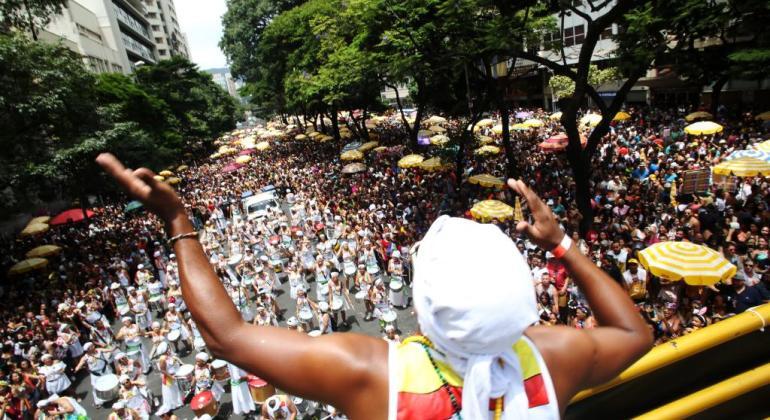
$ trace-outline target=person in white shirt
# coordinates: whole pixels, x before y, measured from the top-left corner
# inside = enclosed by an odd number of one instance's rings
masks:
[[[639,267],[638,260],[633,258],[628,260],[628,269],[622,273],[626,289],[627,289],[631,298],[636,301],[647,298],[647,286],[648,276],[646,270]]]

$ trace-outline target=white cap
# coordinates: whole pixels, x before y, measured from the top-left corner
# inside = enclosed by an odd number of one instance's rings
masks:
[[[42,399],[38,401],[36,405],[39,408],[43,408],[49,405],[50,403],[49,399]]]
[[[83,345],[83,349],[84,351],[88,351],[93,348],[94,348],[94,344],[90,342],[88,342]]]
[[[394,250],[391,256],[393,257],[391,258],[401,258],[401,254],[399,250]]]
[[[328,312],[329,310],[329,305],[328,303],[324,301],[319,303],[318,306],[321,312]]]
[[[124,383],[129,382],[130,380],[129,376],[125,374],[121,375],[120,374],[119,381],[121,384]]]
[[[167,343],[164,341],[163,341],[157,346],[156,350],[157,354],[163,354],[167,352],[169,348]]]
[[[122,400],[119,400],[113,404],[111,408],[114,410],[120,410],[125,408],[126,407],[126,403]]]
[[[173,253],[169,255],[170,260],[171,259],[175,259],[176,257],[177,256]]]
[[[144,269],[144,264],[138,264],[137,269],[141,270]]]
[[[121,318],[122,323],[123,322],[132,321],[132,318],[129,316],[125,316]]]
[[[209,356],[207,353],[203,352],[199,352],[195,357],[196,361],[199,361],[206,362],[209,360]]]
[[[267,256],[266,255],[262,255],[261,257],[260,255],[260,261],[265,262],[267,262],[269,260]]]
[[[171,302],[169,304],[168,302],[168,307],[171,308],[176,308],[177,305],[175,304],[177,303]]]
[[[160,324],[158,321],[153,321],[151,325],[152,330],[153,329],[160,328],[161,325]]]
[[[298,321],[296,317],[292,316],[287,321],[287,325],[290,327],[294,327],[298,325]]]
[[[120,284],[116,282],[112,282],[114,283],[111,283],[110,288],[111,290],[115,290],[120,288]]]

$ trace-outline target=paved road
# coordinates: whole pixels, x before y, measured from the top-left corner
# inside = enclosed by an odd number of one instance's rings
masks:
[[[352,324],[349,331],[378,337],[382,337],[377,320],[364,322],[364,309],[362,301],[354,301],[355,308],[347,314]],[[98,409],[94,406],[89,377],[81,375],[78,379],[76,391],[78,398],[82,398],[81,402],[93,419],[105,419],[111,410],[104,408]],[[416,330],[416,320],[410,308],[403,310],[395,310],[398,314],[397,324],[402,336],[407,336]],[[278,296],[279,307],[286,310],[287,318],[295,313],[296,303],[289,297],[288,284],[283,276],[281,289]],[[228,391],[222,398],[219,418],[230,418],[237,419],[245,417],[231,414],[230,395]],[[159,399],[161,395],[160,376],[156,369],[148,373],[147,380],[151,390]],[[187,404],[174,413],[181,419],[191,419],[195,416]],[[192,354],[182,354],[182,360],[186,363],[194,364],[194,353]],[[308,296],[315,297],[315,284],[310,282],[311,290]],[[285,328],[285,320],[280,325]],[[150,349],[149,340],[145,344]],[[280,359],[275,362],[280,363]]]

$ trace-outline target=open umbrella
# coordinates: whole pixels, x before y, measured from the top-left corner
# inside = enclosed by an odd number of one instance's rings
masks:
[[[489,174],[480,174],[469,177],[468,181],[472,184],[479,185],[488,188],[502,188],[505,186],[505,182],[502,178],[495,177]]]
[[[177,167],[177,171],[180,172],[188,169],[189,168],[188,165],[181,165]]]
[[[238,156],[235,161],[240,164],[245,164],[251,161],[251,156],[245,155],[241,155],[243,156]]]
[[[360,162],[356,162],[345,165],[342,170],[342,173],[347,174],[352,174],[364,171],[366,170],[366,165]]]
[[[443,133],[447,131],[446,129],[440,126],[431,126],[430,128],[429,126],[429,131],[433,132],[434,133]]]
[[[551,120],[560,120],[562,115],[562,112],[560,111],[558,112],[556,112],[550,115],[549,118]]]
[[[619,111],[613,118],[613,121],[623,121],[627,120],[631,118],[631,115],[628,113],[623,111]]]
[[[528,125],[525,123],[516,123],[518,124],[514,124],[510,127],[512,130],[521,131],[526,131],[534,127]]]
[[[743,157],[727,160],[713,167],[712,168],[712,173],[720,175],[731,175],[741,177],[748,177],[760,175],[770,176],[770,163],[766,160],[759,158],[745,156]]]
[[[763,142],[754,144],[751,147],[752,149],[765,152],[770,153],[770,140],[768,140]]]
[[[517,119],[525,119],[529,118],[534,114],[530,111],[519,111],[515,113],[514,116]]]
[[[264,141],[260,142],[255,145],[255,149],[262,151],[268,150],[270,148],[270,144],[268,142]]]
[[[765,111],[755,116],[755,119],[763,121],[770,121],[770,111]]]
[[[375,152],[380,153],[386,151],[388,148],[385,146],[379,146],[372,150]]]
[[[58,225],[70,223],[79,222],[83,220],[87,217],[91,217],[94,215],[94,211],[86,210],[85,215],[82,209],[79,208],[67,210],[59,214],[50,221],[49,225]]]
[[[222,168],[221,172],[225,173],[229,173],[234,172],[244,167],[244,165],[234,162],[227,165]]]
[[[161,182],[165,180],[165,177],[164,177],[160,175],[154,175],[153,177],[156,181]]]
[[[136,200],[134,200],[130,202],[124,207],[124,212],[127,213],[137,210],[143,207],[143,205],[140,201]]]
[[[501,134],[503,130],[502,125],[500,124],[496,125],[492,128],[493,133],[497,134]]]
[[[713,118],[713,115],[707,112],[703,111],[699,111],[697,112],[693,112],[684,117],[687,122],[697,121],[696,120],[704,119],[709,120]]]
[[[180,183],[181,183],[181,178],[177,177],[171,177],[164,181],[170,185],[176,185]]]
[[[28,258],[36,258],[45,257],[53,255],[57,255],[61,251],[61,247],[54,245],[43,245],[32,249],[24,255]]]
[[[474,153],[477,155],[483,156],[488,155],[495,155],[500,153],[500,148],[496,146],[490,145],[485,145],[475,150]]]
[[[582,117],[580,121],[580,125],[583,126],[594,127],[599,124],[599,123],[602,119],[602,116],[600,114],[590,113]]]
[[[432,116],[423,122],[429,125],[441,124],[447,122],[446,118],[445,118],[438,116]]]
[[[173,175],[173,173],[169,170],[164,170],[160,172],[159,171],[159,175],[166,177],[174,176]]]
[[[474,219],[484,222],[488,222],[492,220],[499,220],[501,221],[513,218],[514,208],[498,200],[484,200],[475,204],[470,211]]]
[[[525,125],[531,127],[540,127],[544,126],[544,122],[538,119],[537,119],[531,118],[533,119],[528,119],[522,123]]]
[[[432,136],[430,140],[431,144],[439,146],[442,146],[448,143],[451,140],[445,135],[439,134],[439,135]]]
[[[330,141],[334,139],[335,138],[329,135],[322,135],[318,137],[317,136],[317,141],[321,142],[323,142],[321,143]]]
[[[639,252],[640,263],[655,276],[671,281],[684,280],[687,284],[699,286],[712,285],[720,281],[724,281],[735,275],[737,268],[732,264],[721,254],[705,246],[695,244],[688,242],[659,242]]]
[[[360,142],[356,141],[354,142],[350,142],[343,146],[342,151],[343,153],[349,151],[354,150],[358,150],[363,144]]]
[[[490,127],[494,125],[495,124],[495,120],[494,119],[486,118],[478,121],[476,124],[477,127]]]
[[[44,268],[48,265],[48,260],[41,258],[29,258],[18,263],[12,266],[8,271],[8,275],[17,275],[22,274]]]
[[[450,168],[451,165],[443,163],[439,157],[433,157],[423,161],[419,164],[419,168],[429,172],[439,171],[445,169]]]
[[[50,221],[51,217],[49,216],[39,216],[32,219],[28,222],[28,225],[34,224],[47,223]]]
[[[31,236],[43,233],[49,230],[50,226],[44,223],[35,223],[27,225],[21,232],[20,235],[23,236]]]
[[[700,121],[689,125],[684,128],[685,132],[692,135],[709,135],[717,133],[722,131],[723,127],[715,122],[709,121]]]
[[[363,159],[363,153],[357,150],[349,150],[347,151],[342,153],[340,157],[341,160],[348,161],[358,160]]]
[[[307,135],[303,134],[299,134],[295,136],[295,140],[300,140],[298,141],[306,140],[308,138]]]
[[[398,161],[398,166],[402,168],[410,168],[415,167],[419,165],[424,161],[424,157],[418,154],[411,154],[406,156],[405,156]]]
[[[494,143],[494,139],[492,137],[486,136],[479,136],[478,139],[479,144],[483,146],[484,145],[490,144]]]
[[[370,141],[361,145],[357,150],[363,153],[367,152],[377,147],[378,147],[379,143],[376,141]]]

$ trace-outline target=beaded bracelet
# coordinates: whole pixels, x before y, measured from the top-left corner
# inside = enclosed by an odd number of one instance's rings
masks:
[[[168,245],[172,247],[173,247],[174,243],[178,241],[179,240],[189,238],[196,238],[197,240],[198,234],[197,230],[192,232],[190,232],[181,234],[174,236],[167,241]]]

